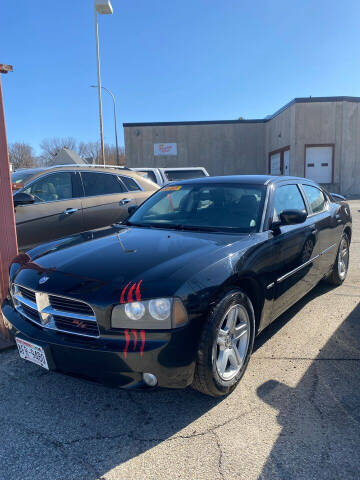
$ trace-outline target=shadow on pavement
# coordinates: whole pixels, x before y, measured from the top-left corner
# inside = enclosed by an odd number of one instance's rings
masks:
[[[336,331],[318,355],[295,388],[273,380],[268,381],[258,388],[257,393],[262,400],[278,411],[277,418],[282,430],[271,452],[259,478],[263,480],[290,479],[303,480],[338,479],[360,479],[360,305],[358,305]],[[316,289],[311,295],[315,295],[320,292]],[[289,318],[294,314],[289,312]],[[302,308],[298,304],[295,308]]]

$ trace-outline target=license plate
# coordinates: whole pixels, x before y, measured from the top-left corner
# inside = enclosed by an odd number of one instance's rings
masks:
[[[24,359],[34,363],[48,370],[49,369],[45,353],[42,347],[16,337],[16,341],[20,357]]]

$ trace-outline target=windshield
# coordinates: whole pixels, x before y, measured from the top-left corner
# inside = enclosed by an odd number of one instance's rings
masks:
[[[228,184],[185,184],[183,185],[172,185],[164,187],[146,201],[131,217],[126,224],[144,227],[161,228],[169,228],[185,230],[224,231],[247,233],[259,230],[263,208],[266,187],[262,185]]]
[[[18,171],[11,174],[12,187],[13,191],[23,188],[26,181],[29,178],[34,174],[27,171]]]

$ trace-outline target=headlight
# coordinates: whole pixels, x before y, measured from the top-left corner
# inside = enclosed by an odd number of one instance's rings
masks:
[[[185,309],[180,299],[174,298],[161,298],[145,301],[128,303],[117,305],[112,309],[111,323],[111,327],[121,329],[125,328],[142,329],[170,329],[179,327],[187,323],[188,317]]]
[[[158,299],[154,300],[149,301],[149,311],[151,316],[155,319],[160,321],[165,320],[170,316],[171,310],[171,303],[169,299]]]
[[[128,317],[129,318],[136,321],[141,319],[144,316],[145,312],[145,307],[143,303],[139,302],[134,302],[125,305],[125,312]]]

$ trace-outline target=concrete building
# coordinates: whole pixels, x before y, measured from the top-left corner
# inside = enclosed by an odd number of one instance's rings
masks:
[[[245,120],[143,123],[124,123],[126,163],[129,167],[204,166],[211,175],[244,174],[261,174],[266,173],[305,176],[325,185],[329,190],[347,195],[360,194],[360,97],[318,97],[314,98],[296,98],[272,115],[263,119]]]

